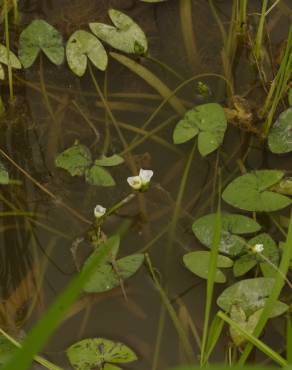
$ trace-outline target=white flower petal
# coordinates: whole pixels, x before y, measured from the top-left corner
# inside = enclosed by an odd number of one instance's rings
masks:
[[[133,189],[138,190],[140,189],[142,185],[142,181],[140,177],[141,176],[131,176],[133,177],[128,177],[127,180],[128,183]]]
[[[256,253],[260,253],[263,252],[264,248],[264,245],[262,244],[257,244],[254,246],[254,250]]]
[[[140,176],[143,185],[145,185],[149,183],[153,175],[154,174],[152,170],[145,170],[141,168],[139,174],[139,178]]]
[[[96,205],[96,207],[94,209],[94,214],[96,218],[100,218],[103,217],[106,212],[106,208],[104,208],[104,207],[100,205]]]

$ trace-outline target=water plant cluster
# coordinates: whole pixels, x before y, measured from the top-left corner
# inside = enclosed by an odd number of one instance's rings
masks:
[[[243,369],[252,351],[263,354],[266,360],[284,368],[292,363],[291,277],[292,261],[292,223],[291,212],[292,180],[288,164],[292,150],[292,29],[290,8],[290,26],[282,50],[281,59],[271,81],[265,76],[263,52],[264,43],[263,29],[267,16],[277,8],[279,1],[263,1],[255,33],[248,33],[248,1],[233,0],[230,29],[226,30],[216,10],[215,2],[209,0],[208,4],[221,33],[223,41],[222,62],[224,74],[202,73],[181,82],[173,91],[142,63],[143,58],[150,58],[147,36],[138,23],[125,13],[116,9],[108,9],[108,17],[112,24],[96,22],[88,23],[88,30],[78,28],[65,43],[60,32],[43,19],[35,19],[20,32],[17,52],[12,52],[9,47],[8,18],[6,13],[6,45],[0,44],[0,79],[5,80],[4,64],[8,67],[10,104],[14,98],[13,70],[30,69],[39,57],[41,67],[44,55],[54,65],[59,66],[65,63],[77,78],[90,77],[106,115],[106,122],[110,121],[123,148],[120,152],[107,143],[106,150],[97,150],[77,137],[74,142],[53,154],[53,170],[60,176],[99,192],[120,188],[127,189],[117,201],[94,204],[90,212],[90,220],[85,219],[86,231],[69,241],[76,270],[74,278],[33,328],[24,340],[19,341],[1,327],[0,350],[4,355],[0,359],[5,370],[29,369],[33,360],[48,369],[64,369],[38,354],[61,323],[69,309],[79,297],[94,297],[119,289],[127,305],[132,277],[144,267],[161,300],[161,313],[151,369],[158,369],[159,348],[167,314],[177,334],[183,362],[187,364],[186,370],[210,365],[217,347],[227,338],[226,365]],[[159,143],[175,152],[183,153],[184,167],[167,225],[153,241],[125,256],[123,236],[132,228],[124,230],[122,221],[117,231],[108,231],[108,225],[130,205],[138,203],[142,214],[152,190],[159,189],[159,173],[150,166],[138,165],[130,152],[148,138],[155,138]],[[158,94],[160,98],[158,106],[139,130],[132,129],[136,136],[129,145],[119,124],[95,73],[106,72],[110,57],[148,83]],[[65,351],[72,370],[139,368],[139,354],[125,342],[97,334],[96,337],[83,338],[71,344]],[[183,252],[175,262],[179,266],[183,266],[185,275],[205,284],[204,322],[200,326],[185,305],[179,307],[185,314],[183,321],[171,296],[167,276],[171,275],[170,260],[175,253],[176,244],[183,245]],[[249,39],[249,56],[253,62],[264,97],[255,111],[245,105],[247,99],[236,95],[233,71],[237,50]],[[183,199],[196,154],[205,163],[211,159],[214,172],[203,214],[197,217],[192,216],[192,208],[183,209]],[[234,158],[224,158],[223,146],[232,130],[238,130],[248,144],[243,156],[238,158],[234,170],[224,177],[224,169]],[[252,168],[245,162],[255,142],[276,158],[284,158],[288,169],[268,167]],[[280,349],[266,343],[264,334],[277,319],[286,325],[283,345]],[[16,184],[8,169],[8,165],[18,167],[5,149],[1,149],[0,183],[4,188]],[[149,247],[166,234],[165,265],[161,271],[156,267]],[[195,83],[202,102],[185,102],[179,95],[184,86]],[[212,87],[204,80],[211,77],[221,80],[227,97],[216,102],[212,94]],[[152,130],[149,125],[166,104],[176,113]],[[191,63],[195,50],[192,26],[183,34]],[[180,0],[179,10],[189,22],[194,1]],[[176,242],[181,228],[180,222],[187,214],[188,247],[183,240]],[[55,201],[57,197],[37,181],[25,170],[20,169],[25,176]],[[60,200],[57,205],[84,222],[84,216]],[[82,115],[98,139],[100,134],[76,102],[74,108]],[[155,135],[163,128],[172,124],[170,140]],[[77,252],[88,245],[91,253],[80,263]],[[173,76],[176,72],[165,63],[157,63]],[[144,0],[145,3],[161,3],[153,6],[162,6],[166,0]],[[40,89],[48,100],[40,72]],[[109,136],[106,127],[103,138],[106,143]],[[117,176],[119,169],[127,176]]]

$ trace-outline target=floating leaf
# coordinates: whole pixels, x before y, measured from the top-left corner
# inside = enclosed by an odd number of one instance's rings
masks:
[[[263,308],[267,299],[270,295],[272,291],[275,280],[272,278],[268,278],[260,277],[258,278],[242,280],[236,283],[224,290],[218,298],[217,303],[220,308],[227,312],[230,312],[232,306],[237,305],[241,307],[244,311],[247,316],[249,316],[255,312]],[[286,311],[288,307],[287,305],[279,301],[274,305],[271,315],[273,317],[280,315]]]
[[[189,269],[191,272],[204,279],[208,279],[209,271],[210,252],[206,251],[196,251],[188,253],[183,256],[183,261],[187,269]],[[227,268],[232,266],[233,262],[230,258],[220,255],[218,255],[217,261],[217,265],[218,269],[216,270],[215,281],[217,283],[226,283],[226,278],[222,271],[218,268]]]
[[[271,152],[278,154],[287,153],[292,151],[292,108],[288,108],[287,110],[281,113],[278,119],[271,128],[268,137],[268,145]]]
[[[138,54],[146,54],[148,47],[147,39],[143,31],[130,17],[123,13],[117,10],[111,9],[109,11],[109,16],[115,27],[101,23],[90,23],[89,26],[91,30],[98,38],[107,43],[111,46],[116,49],[127,53]]]
[[[53,64],[58,65],[62,64],[64,60],[64,51],[62,35],[52,26],[43,20],[34,20],[24,29],[20,35],[19,42],[19,57],[24,67],[27,68],[31,66],[35,61],[41,51],[43,51],[48,58]]]
[[[116,262],[109,261],[103,265],[97,268],[88,281],[84,287],[84,291],[88,293],[98,293],[111,290],[112,289],[119,286],[121,284],[121,280],[124,280],[134,275],[138,270],[141,266],[144,260],[144,254],[133,254],[115,261]],[[85,263],[85,267],[89,263],[92,258],[94,258],[94,252],[87,260]]]
[[[17,69],[21,69],[22,67],[20,62],[16,55],[11,51],[9,51],[9,55],[10,63],[11,67]],[[5,45],[0,44],[0,63],[2,63],[6,65],[8,65],[8,60],[7,49]]]
[[[77,140],[73,146],[67,149],[61,153],[57,155],[55,159],[55,163],[56,167],[61,168],[66,170],[73,176],[80,176],[84,175],[86,169],[91,165],[92,161],[91,154],[88,148],[84,145],[80,144]]]
[[[116,166],[124,162],[124,159],[120,156],[115,154],[109,157],[103,156],[95,160],[95,164],[101,166]]]
[[[223,108],[218,103],[208,103],[206,104],[199,105],[188,111],[183,118],[183,119],[178,122],[173,133],[173,139],[175,144],[180,144],[189,140],[198,135],[198,148],[201,155],[206,156],[218,148],[222,144],[227,126],[227,122]]]
[[[87,182],[92,185],[107,187],[115,186],[115,182],[113,178],[109,172],[105,169],[100,166],[94,164],[91,168],[86,171],[85,176]]]
[[[242,256],[234,262],[233,270],[236,277],[243,275],[249,271],[259,263],[265,277],[273,277],[276,273],[275,269],[266,261],[268,261],[275,266],[278,266],[279,260],[279,251],[277,246],[273,239],[266,233],[263,233],[251,239],[247,244],[251,248],[257,244],[263,244],[264,250],[260,254],[256,253],[248,253]]]
[[[67,43],[66,48],[66,53],[68,64],[71,70],[79,77],[83,76],[86,70],[87,66],[87,58],[100,70],[104,71],[106,68],[108,63],[108,59],[107,54],[101,42],[94,36],[90,33],[82,30],[78,30],[71,35]]]
[[[223,213],[221,216],[222,223],[221,236],[219,247],[219,251],[230,255],[235,256],[242,251],[246,244],[245,240],[238,235],[257,232],[262,227],[257,222],[252,219],[242,215]],[[216,214],[210,214],[200,218],[193,223],[192,228],[193,232],[202,244],[209,248],[211,248],[216,220]]]
[[[258,170],[240,176],[234,180],[227,186],[222,195],[222,199],[233,206],[247,211],[268,212],[279,210],[291,204],[291,200],[283,195],[272,192],[270,188],[281,180],[284,175],[283,171],[271,170]]]
[[[128,363],[137,360],[136,354],[126,345],[120,342],[116,342],[103,338],[93,338],[89,339],[84,339],[74,344],[67,349],[67,355],[71,365],[72,365],[75,370],[91,370],[99,368],[110,370],[118,369],[120,368],[110,364],[111,363]]]
[[[0,184],[5,185],[9,184],[10,179],[9,178],[9,174],[4,165],[0,160]]]

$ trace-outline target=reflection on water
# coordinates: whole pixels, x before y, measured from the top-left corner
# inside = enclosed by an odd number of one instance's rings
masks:
[[[58,68],[43,59],[42,64],[36,63],[34,67],[18,75],[15,88],[17,97],[14,112],[8,112],[1,126],[1,146],[16,163],[9,166],[13,178],[23,184],[1,189],[1,212],[14,211],[14,215],[1,218],[1,295],[3,304],[0,308],[1,326],[13,332],[30,327],[74,275],[76,270],[71,250],[72,242],[84,234],[93,218],[93,208],[97,203],[108,207],[129,193],[126,178],[132,174],[129,161],[111,171],[119,186],[112,188],[92,187],[79,178],[72,178],[54,167],[54,156],[77,140],[89,147],[96,157],[104,149],[104,137],[108,138],[108,153],[121,153],[125,151],[96,92],[89,74],[81,79],[75,78],[65,64]],[[138,21],[149,37],[151,56],[171,66],[184,80],[195,74],[208,72],[222,73],[220,54],[222,46],[221,37],[206,1],[194,1],[193,18],[198,52],[195,69],[189,65],[188,54],[184,47],[177,0],[154,5],[132,0],[69,1],[39,0],[20,2],[23,25],[40,16],[57,27],[66,39],[74,30],[85,27],[90,20],[105,21],[107,8],[113,7],[123,10]],[[125,284],[129,301],[125,301],[120,289],[96,296],[81,298],[71,309],[66,319],[47,347],[46,352],[50,360],[67,368],[65,349],[80,338],[99,336],[124,342],[131,346],[139,354],[139,363],[128,368],[150,369],[154,353],[161,307],[161,301],[145,267]],[[170,146],[175,119],[170,124],[143,141],[130,152],[136,167],[152,168],[155,174],[153,188],[142,197],[144,208],[136,199],[107,221],[104,232],[110,234],[125,224],[121,248],[122,256],[145,249],[149,252],[154,266],[164,272],[168,237],[167,227],[170,223],[185,162],[192,145],[177,147]],[[168,271],[161,276],[161,283],[168,286],[170,298],[180,316],[181,322],[188,328],[188,311],[201,333],[203,320],[205,287],[203,283],[183,268],[181,258],[185,251],[195,249],[198,243],[192,234],[190,225],[194,219],[214,208],[213,179],[216,168],[216,154],[203,158],[196,154],[189,177],[183,202],[183,211],[176,230]],[[111,109],[129,145],[142,125],[161,102],[161,97],[141,79],[112,59],[106,73],[95,72],[96,78],[102,87]],[[184,360],[175,329],[167,316],[159,357],[159,369],[164,369]],[[224,178],[236,168],[236,161],[246,150],[247,136],[232,128],[226,136],[222,158]],[[237,94],[241,95],[257,81],[245,55],[238,55],[235,73]],[[255,142],[247,160],[251,168],[275,166],[275,157],[264,155],[262,145]],[[141,58],[140,62],[155,73],[173,90],[182,80],[149,59]],[[279,9],[270,41],[277,46],[287,32],[289,22]],[[224,103],[226,90],[217,78],[204,78],[212,93],[209,100]],[[187,107],[202,102],[195,81],[179,93]],[[175,113],[166,105],[151,123],[149,130],[153,129]],[[216,2],[221,16],[228,22],[231,10],[229,1]],[[216,359],[223,360],[223,344],[214,355]],[[85,248],[76,256],[82,260],[89,251]],[[288,169],[284,159],[280,159],[276,165]],[[257,9],[259,1],[251,4]],[[45,91],[40,80],[45,82]]]

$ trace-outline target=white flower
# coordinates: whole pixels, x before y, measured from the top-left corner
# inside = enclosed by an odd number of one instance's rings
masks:
[[[94,216],[98,219],[102,218],[105,214],[106,212],[106,208],[104,208],[104,207],[100,205],[96,205],[96,207],[94,209]]]
[[[253,247],[253,252],[255,253],[259,253],[263,252],[264,248],[264,245],[262,244],[255,244]]]
[[[148,184],[150,181],[153,175],[153,171],[151,170],[145,170],[141,168],[139,174],[139,176],[142,182],[142,185],[148,185]]]
[[[148,187],[151,179],[153,175],[153,171],[151,170],[145,170],[141,168],[139,172],[139,175],[137,176],[128,177],[127,180],[127,181],[131,187],[135,190],[147,190]]]

